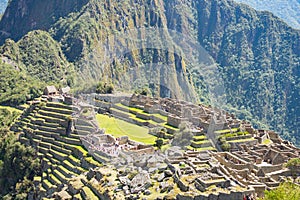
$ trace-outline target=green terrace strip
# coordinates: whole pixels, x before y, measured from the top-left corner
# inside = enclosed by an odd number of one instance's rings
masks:
[[[84,186],[82,190],[82,195],[84,199],[94,200],[98,200],[99,199],[91,190],[91,189],[86,186]]]
[[[253,138],[248,138],[246,139],[242,139],[236,140],[226,141],[230,143],[243,142],[252,141],[256,139]]]
[[[199,141],[207,139],[208,138],[204,135],[199,135],[201,136],[193,136],[193,140],[195,141]]]
[[[98,114],[96,117],[98,121],[101,128],[104,128],[107,134],[110,134],[116,137],[127,136],[132,140],[139,142],[141,142],[147,144],[154,144],[156,139],[156,137],[149,134],[148,133],[148,129],[144,127],[136,125],[117,119],[113,117],[110,117],[106,115]]]
[[[120,103],[114,105],[116,105],[116,106],[126,109],[130,112],[131,110],[131,112],[136,114],[137,113],[141,113],[147,116],[153,116],[161,119],[166,122],[167,120],[167,116],[163,116],[163,115],[157,113],[153,114],[150,114],[146,112],[142,109],[133,107],[129,107],[124,105]]]
[[[240,129],[236,128],[232,128],[234,129],[229,130],[231,129],[218,130],[220,131],[215,131],[216,134],[223,134],[232,132],[236,132]]]
[[[175,131],[179,131],[179,128],[177,128],[166,123],[164,125],[165,128],[174,130]]]
[[[187,146],[188,151],[189,150],[203,151],[212,150],[210,151],[215,151],[217,150],[213,147],[209,147],[195,148],[191,146]]]

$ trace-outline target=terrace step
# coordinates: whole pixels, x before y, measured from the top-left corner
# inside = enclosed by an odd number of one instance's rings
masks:
[[[81,195],[83,199],[97,200],[99,199],[92,191],[89,187],[85,186],[84,186],[81,191]]]
[[[76,165],[74,165],[67,160],[64,160],[62,164],[64,167],[70,171],[71,171],[76,174],[80,174],[80,172],[78,170]]]
[[[93,126],[89,126],[81,125],[76,124],[75,127],[75,129],[81,131],[85,131],[91,133],[95,132],[95,128]]]
[[[49,152],[49,149],[41,147],[42,146],[38,146],[38,148],[37,148],[39,152],[45,155]]]
[[[58,146],[54,145],[50,148],[61,153],[69,155],[73,152],[72,151]]]
[[[60,108],[68,110],[73,110],[73,108],[71,106],[60,103],[52,102],[47,102],[46,107]]]
[[[81,141],[79,139],[64,137],[58,137],[57,140],[63,142],[67,143],[68,144],[77,145],[81,145]]]
[[[73,113],[73,110],[66,109],[62,108],[52,107],[45,106],[47,107],[43,107],[42,109],[48,112],[61,113],[59,114],[70,115]]]
[[[68,170],[68,169],[61,165],[60,164],[57,168],[58,171],[62,173],[65,177],[70,178],[74,175],[75,175],[73,172]]]
[[[61,136],[57,133],[51,132],[50,132],[39,130],[35,130],[35,134],[40,135],[47,137],[57,138]]]
[[[54,185],[58,186],[62,185],[62,182],[53,174],[49,174],[48,177],[49,181]]]
[[[71,156],[68,156],[67,160],[72,164],[76,166],[80,166],[80,160],[73,156],[74,155],[69,155]]]
[[[68,178],[63,175],[65,174],[62,174],[59,170],[55,169],[54,171],[53,169],[53,173],[57,179],[61,181],[63,183],[67,183],[68,179]]]
[[[51,150],[49,151],[51,155],[52,153],[53,157],[61,161],[65,160],[65,159],[69,156],[65,154],[54,150],[53,149],[49,149]]]
[[[55,128],[60,127],[60,125],[56,123],[54,123],[44,122],[43,125],[50,128]]]
[[[47,116],[43,115],[37,114],[37,117],[41,119],[45,120],[45,122],[51,123],[64,124],[65,122],[65,120],[60,119]],[[36,121],[35,123],[37,123]]]
[[[40,109],[39,114],[42,115],[50,117],[59,119],[63,120],[67,120],[66,119],[69,115],[60,114],[60,113],[45,111],[46,110],[41,110]]]

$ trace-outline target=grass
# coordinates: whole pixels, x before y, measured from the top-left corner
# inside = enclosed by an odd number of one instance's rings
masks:
[[[271,144],[273,142],[269,139],[267,139],[263,141],[262,144],[267,145]]]
[[[122,120],[116,119],[117,118],[106,116],[108,115],[97,114],[96,117],[100,127],[105,129],[106,133],[113,135],[115,137],[127,136],[132,140],[139,142],[141,142],[147,144],[154,144],[156,139],[156,137],[149,134],[148,133],[148,129],[137,125],[126,122]]]
[[[199,135],[201,136],[193,136],[193,139],[196,140],[204,140],[208,138],[204,135]]]
[[[86,157],[86,159],[85,157],[86,161],[96,166],[100,167],[103,165],[101,163],[97,161],[92,157]]]
[[[230,130],[230,129],[221,130],[217,131],[215,131],[216,134],[220,134],[229,133],[232,131],[233,133],[238,131],[238,128],[234,128]]]
[[[97,196],[91,191],[91,189],[86,186],[84,186],[82,190],[83,190],[87,197],[92,200],[98,200]]]
[[[188,151],[189,150],[203,151],[210,150],[212,151],[217,150],[213,147],[207,147],[199,148],[195,148],[191,146],[187,146]]]
[[[242,142],[252,141],[256,139],[253,138],[249,138],[245,139],[235,140],[228,141],[229,143]]]
[[[6,109],[10,111],[11,113],[16,112],[20,114],[22,113],[22,111],[16,108],[8,106],[1,106],[0,104],[0,109]]]
[[[157,114],[151,114],[154,116],[163,120],[163,121],[167,121],[167,116],[164,116],[160,114],[155,113]]]
[[[166,123],[165,122],[164,127],[177,131],[180,129],[178,128],[177,128]]]

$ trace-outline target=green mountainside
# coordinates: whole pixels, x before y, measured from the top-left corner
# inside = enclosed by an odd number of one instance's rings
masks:
[[[300,17],[299,19],[300,11],[300,1],[298,0],[234,0],[237,2],[245,3],[258,10],[265,10],[269,11],[273,13],[284,20],[285,21],[291,26],[297,29],[300,29]]]
[[[143,28],[161,28],[161,36],[171,40],[171,30],[190,37],[193,42],[201,44],[218,64],[220,74],[223,78],[226,96],[226,106],[228,110],[236,112],[239,117],[252,121],[256,126],[264,126],[272,128],[279,132],[283,137],[294,142],[300,137],[300,109],[299,102],[300,90],[299,79],[300,35],[299,31],[293,29],[269,12],[258,12],[245,5],[239,4],[226,0],[219,1],[215,0],[179,1],[140,0],[136,1],[125,0],[121,1],[72,0],[58,1],[12,0],[0,23],[1,35],[0,40],[2,45],[1,52],[8,62],[16,65],[15,69],[20,71],[34,79],[43,83],[67,84],[78,90],[87,90],[100,81],[112,82],[118,90],[134,90],[141,86],[149,87],[154,95],[165,97],[182,98],[194,102],[198,99],[210,103],[209,96],[205,88],[205,84],[214,84],[215,79],[209,83],[201,77],[202,65],[191,65],[184,54],[184,49],[173,40],[170,47],[166,49],[161,48],[164,44],[157,41],[158,46],[151,44],[143,46],[134,41],[129,43],[119,35],[126,34],[131,30]],[[107,62],[106,51],[98,47],[102,44],[123,56],[122,60],[113,58]],[[117,52],[120,44],[129,46],[129,51]],[[144,35],[142,31],[138,31],[137,35]],[[14,103],[1,100],[1,103]],[[45,30],[29,32],[38,29]],[[71,75],[77,73],[77,78]],[[161,63],[165,67],[158,67]],[[12,39],[5,42],[8,37]],[[120,36],[118,41],[115,36]],[[150,72],[153,77],[149,77]]]

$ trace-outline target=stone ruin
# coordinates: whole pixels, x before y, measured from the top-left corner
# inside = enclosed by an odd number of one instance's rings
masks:
[[[104,165],[100,168],[90,168],[88,172],[78,177],[71,178],[68,189],[56,193],[57,197],[66,196],[79,193],[75,187],[80,187],[83,191],[87,185],[99,199],[158,199],[162,197],[169,199],[243,199],[244,195],[264,196],[264,191],[275,188],[284,180],[292,176],[291,169],[286,168],[284,164],[292,158],[300,158],[300,150],[288,142],[281,139],[275,132],[266,130],[256,130],[249,123],[236,119],[234,115],[210,106],[196,105],[183,101],[171,99],[152,98],[139,95],[130,96],[126,95],[87,95],[82,99],[89,100],[89,104],[80,103],[80,100],[75,100],[73,117],[72,132],[78,134],[82,143],[93,157]],[[155,120],[160,123],[164,120],[154,118],[156,113],[166,118],[166,123],[178,129],[183,122],[191,124],[191,128],[195,134],[203,134],[216,143],[215,138],[221,131],[230,130],[225,133],[233,133],[235,128],[248,133],[247,135],[237,135],[232,138],[226,138],[235,146],[228,152],[205,150],[201,151],[193,150],[183,150],[179,147],[170,147],[164,152],[155,150],[152,146],[139,143],[131,140],[126,136],[116,138],[104,132],[95,120],[93,112],[107,113],[117,118],[133,123],[138,123],[128,117],[127,107],[139,108],[147,113],[138,115],[146,120]],[[83,192],[87,199],[88,192]],[[300,176],[300,168],[296,173]],[[269,139],[269,144],[263,144]],[[151,125],[145,123],[147,127]]]

